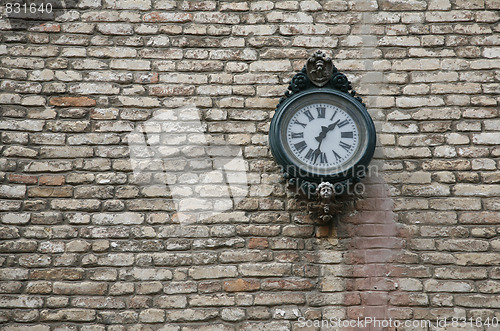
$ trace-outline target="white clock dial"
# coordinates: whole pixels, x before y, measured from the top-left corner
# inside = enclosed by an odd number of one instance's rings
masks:
[[[309,167],[324,169],[335,167],[340,167],[350,161],[359,147],[359,130],[354,119],[345,111],[336,106],[326,103],[313,103],[298,109],[291,117],[286,127],[286,138],[288,146],[294,157]]]

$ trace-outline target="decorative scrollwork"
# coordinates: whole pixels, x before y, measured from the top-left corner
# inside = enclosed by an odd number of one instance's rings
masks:
[[[334,74],[333,74],[330,80],[331,85],[332,87],[345,93],[349,93],[349,89],[350,91],[352,89],[350,81],[348,79],[343,73],[338,72]]]
[[[289,84],[288,89],[280,100],[278,106],[282,103],[289,97],[296,93],[312,88],[332,88],[343,92],[348,93],[365,106],[361,99],[352,88],[351,84],[347,77],[343,73],[339,72],[332,62],[331,58],[326,56],[327,55],[318,49],[308,60],[302,70],[295,75]]]
[[[293,77],[291,82],[289,86],[289,89],[294,93],[296,93],[302,90],[308,89],[310,85],[310,81],[306,74],[302,72],[300,72]]]

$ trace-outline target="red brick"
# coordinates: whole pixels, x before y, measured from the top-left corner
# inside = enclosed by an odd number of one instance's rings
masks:
[[[39,180],[39,184],[41,185],[54,186],[60,186],[64,184],[65,182],[65,177],[63,176],[40,176]]]
[[[386,307],[382,306],[370,306],[368,307],[348,307],[347,311],[347,315],[349,319],[356,319],[358,318],[363,319],[366,317],[368,317],[380,319],[384,319],[387,315]],[[376,330],[378,331],[380,329],[373,329],[373,328],[369,330]],[[365,329],[362,330],[366,330],[366,327]]]
[[[346,255],[346,260],[353,264],[360,263],[383,263],[390,262],[395,255],[395,251],[387,249],[363,249],[359,250],[354,250],[347,254]]]
[[[394,223],[390,224],[365,224],[359,225],[354,228],[356,236],[367,237],[393,236],[397,234],[397,225]]]
[[[385,319],[387,315],[387,307],[385,306],[372,306],[368,307],[365,307],[365,314],[368,314],[365,316],[375,317],[373,318],[381,319]]]
[[[248,244],[248,248],[254,249],[255,248],[263,249],[268,247],[269,246],[268,239],[264,238],[250,238]]]
[[[384,264],[371,264],[369,265],[359,265],[353,266],[352,271],[352,276],[357,277],[381,277],[385,276],[389,273],[388,268],[389,270],[389,266]]]
[[[60,24],[56,23],[44,23],[46,24],[36,25],[34,26],[29,28],[29,31],[46,32],[59,32],[61,31],[61,27]]]
[[[389,295],[385,292],[362,292],[361,294],[360,292],[361,300],[362,304],[368,306],[375,306],[386,305],[389,301]]]
[[[386,248],[394,249],[395,248],[402,248],[405,242],[401,239],[392,237],[372,237],[366,238],[358,238],[353,240],[352,243],[353,248],[358,249]]]
[[[81,269],[50,269],[46,270],[35,270],[30,273],[30,279],[39,280],[78,280],[83,279],[84,275],[84,271]]]
[[[96,105],[96,101],[93,99],[89,97],[52,97],[50,100],[50,104],[54,106],[61,107],[91,107]]]
[[[218,292],[222,290],[222,286],[221,282],[215,281],[210,281],[206,282],[203,282],[199,283],[198,288],[201,294],[202,293],[211,293]]]
[[[237,279],[237,280],[224,281],[224,290],[228,292],[241,292],[254,291],[259,289],[260,285],[259,281],[255,280],[251,280]]]
[[[367,250],[366,259],[366,263],[375,263],[388,262],[392,262],[392,261],[395,256],[395,252],[394,250],[386,249],[373,249],[371,248]]]
[[[343,223],[350,223],[358,224],[362,223],[364,224],[371,223],[387,223],[396,219],[397,215],[393,213],[390,209],[388,210],[368,210],[368,208],[365,208],[366,210],[355,209],[359,211],[352,215],[347,215],[343,217]],[[361,206],[367,207],[370,202],[365,202],[366,204]],[[383,199],[365,199],[368,200],[385,200]],[[377,208],[374,204],[371,208]],[[377,202],[372,202],[375,204]]]
[[[394,203],[392,199],[384,198],[365,198],[367,199],[363,199],[356,202],[356,206],[357,210],[363,210],[384,211],[388,211],[393,209]]]
[[[8,174],[7,177],[9,181],[10,182],[14,183],[31,184],[36,184],[38,180],[39,179],[35,176],[24,175],[16,174]]]
[[[348,307],[347,310],[347,317],[354,320],[360,318],[360,319],[364,318],[365,314],[364,313],[364,307],[361,307],[358,306],[354,307]]]
[[[385,184],[367,184],[369,185],[365,185],[365,191],[364,196],[368,198],[377,198],[385,196],[388,196],[388,192],[387,187]]]
[[[360,294],[356,292],[352,292],[350,293],[346,293],[344,296],[344,304],[348,306],[358,305],[362,303],[361,302]]]
[[[370,277],[368,278],[364,278],[356,279],[353,287],[357,290],[362,290],[383,291],[396,290],[395,282],[391,280],[386,277]]]

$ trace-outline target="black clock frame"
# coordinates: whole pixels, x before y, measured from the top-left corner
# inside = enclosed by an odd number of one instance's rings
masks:
[[[369,164],[373,156],[376,144],[376,132],[374,124],[365,106],[360,97],[356,96],[356,92],[352,89],[351,84],[345,75],[341,73],[332,65],[333,68],[330,80],[321,87],[311,81],[307,74],[306,66],[292,78],[287,91],[278,104],[269,129],[269,141],[271,152],[277,163],[281,166],[285,178],[288,179],[290,184],[298,185],[306,195],[314,194],[318,183],[323,182],[335,183],[335,188],[338,193],[345,190],[345,186],[358,182],[365,174]],[[312,95],[317,93],[335,95],[351,103],[359,113],[367,125],[367,137],[365,137],[367,143],[365,151],[360,158],[351,168],[332,175],[320,175],[312,173],[305,169],[300,168],[294,163],[289,158],[284,150],[283,142],[281,138],[280,125],[282,120],[290,105],[304,96]]]

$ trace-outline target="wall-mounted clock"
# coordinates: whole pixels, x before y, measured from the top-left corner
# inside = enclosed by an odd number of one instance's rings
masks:
[[[303,70],[294,76],[284,97],[280,100],[270,126],[269,139],[271,151],[276,161],[282,168],[287,178],[305,183],[315,188],[317,183],[324,182],[348,184],[363,177],[369,163],[373,156],[376,143],[376,131],[372,120],[360,98],[356,97],[346,76],[337,71],[330,58],[319,50],[310,58]]]

